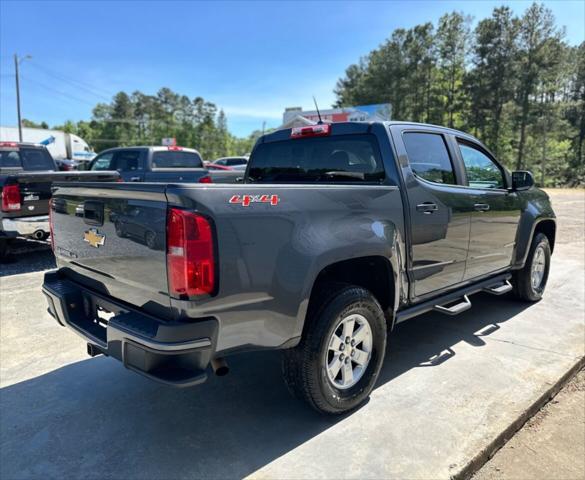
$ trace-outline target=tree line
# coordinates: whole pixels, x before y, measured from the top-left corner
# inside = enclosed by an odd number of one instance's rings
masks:
[[[93,108],[91,121],[66,122],[53,128],[78,135],[85,140],[98,152],[111,147],[141,145],[160,145],[163,138],[174,137],[179,145],[198,149],[204,159],[211,160],[222,156],[246,154],[250,151],[256,139],[261,133],[257,131],[245,138],[237,138],[229,132],[225,113],[214,104],[200,97],[192,98],[178,94],[167,88],[162,88],[154,95],[148,95],[136,90],[131,95],[121,91],[115,95],[110,103],[99,103]],[[37,123],[24,119],[22,125],[31,127],[48,128],[46,122]]]
[[[378,103],[391,103],[393,119],[437,124],[468,131],[482,140],[506,166],[512,169],[531,169],[542,186],[578,185],[585,183],[585,42],[573,47],[565,42],[564,30],[558,27],[550,10],[535,2],[519,17],[508,7],[495,8],[490,17],[480,20],[472,31],[470,17],[457,11],[443,15],[436,26],[429,22],[409,29],[396,29],[384,43],[354,64],[349,66],[335,87],[336,103],[338,107]]]

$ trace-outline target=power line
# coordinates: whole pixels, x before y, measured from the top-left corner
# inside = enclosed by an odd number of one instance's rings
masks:
[[[83,90],[91,94],[104,100],[109,102],[113,96],[108,93],[96,87],[72,78],[63,75],[43,65],[41,65],[33,61],[30,61],[30,64],[36,68],[42,71],[46,74],[50,76],[75,87]]]
[[[38,85],[48,90],[61,95],[71,100],[75,100],[81,103],[83,103],[93,107],[95,107],[95,104],[65,92],[56,89],[43,83],[21,75],[21,78],[27,81]]]

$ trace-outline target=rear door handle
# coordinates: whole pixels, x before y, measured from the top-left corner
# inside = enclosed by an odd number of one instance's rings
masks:
[[[490,208],[489,204],[479,203],[474,205],[474,210],[479,211],[488,211]]]
[[[141,177],[139,176],[134,176],[130,178],[130,181],[133,182],[139,182],[141,181]]]
[[[416,206],[416,210],[425,214],[431,214],[438,210],[438,206],[434,203],[430,202],[425,202]]]

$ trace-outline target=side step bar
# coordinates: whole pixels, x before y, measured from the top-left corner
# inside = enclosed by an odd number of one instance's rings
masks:
[[[441,311],[441,313],[447,313],[440,308],[457,312],[447,314],[454,315],[462,312],[466,310],[470,307],[470,302],[461,299],[482,291],[488,291],[493,294],[499,294],[495,292],[505,293],[511,289],[511,284],[509,287],[509,281],[512,276],[509,272],[494,276],[485,280],[465,286],[431,299],[423,301],[412,306],[402,309],[396,313],[395,324],[396,324],[429,311]],[[458,304],[449,307],[444,306],[458,301]]]
[[[513,288],[513,287],[509,281],[510,280],[506,280],[504,283],[490,287],[484,288],[483,291],[495,295],[502,295],[509,292],[514,289]]]
[[[453,316],[461,313],[470,309],[472,304],[467,295],[463,295],[462,301],[456,304],[452,305],[448,307],[440,305],[436,305],[432,308],[438,312]]]

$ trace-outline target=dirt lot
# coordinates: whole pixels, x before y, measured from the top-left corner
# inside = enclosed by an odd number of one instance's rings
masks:
[[[558,395],[529,420],[521,430],[474,476],[474,480],[502,480],[537,479],[578,480],[585,479],[585,370],[581,370]]]

